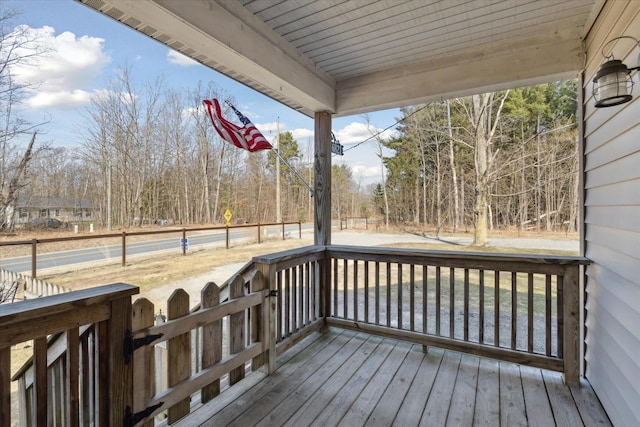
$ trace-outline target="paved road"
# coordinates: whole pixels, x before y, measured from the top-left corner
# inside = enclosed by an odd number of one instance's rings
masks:
[[[122,244],[100,246],[104,240],[96,239],[96,247],[42,254],[37,255],[37,270],[61,267],[78,264],[106,261],[120,261],[122,257]],[[128,257],[156,252],[174,251],[179,254],[182,250],[180,245],[181,235],[178,230],[174,237],[162,238],[141,242],[126,243],[126,256]],[[226,243],[226,230],[221,230],[210,231],[187,234],[190,250],[205,247],[224,247]],[[7,258],[0,260],[0,268],[16,272],[31,272],[31,255],[13,258]],[[257,238],[257,228],[252,228],[231,229],[229,235],[230,242],[236,243]],[[261,232],[264,238],[266,232],[271,237],[282,234],[282,227],[278,226],[261,227]],[[285,225],[285,235],[289,238],[298,238],[298,225]],[[313,225],[302,225],[303,230],[312,229]]]
[[[408,242],[419,242],[440,243],[449,250],[455,250],[455,246],[471,244],[472,237],[451,237],[439,239],[434,236],[422,236],[410,234],[380,234],[373,232],[342,231],[334,230],[331,243],[341,245],[374,246],[384,244]],[[96,247],[37,255],[37,270],[68,266],[78,264],[106,261],[119,261],[123,258],[121,244],[100,246],[102,240],[96,240]],[[578,251],[580,242],[568,240],[536,239],[527,238],[490,238],[489,246],[512,248],[517,252],[516,248]],[[141,242],[128,243],[126,249],[126,257],[169,251],[181,252],[180,242],[181,236],[178,230],[175,236]],[[226,235],[224,230],[187,234],[190,250],[206,247],[225,247]],[[0,259],[0,268],[17,272],[31,273],[31,256]],[[235,229],[230,231],[230,241],[236,244],[240,242],[256,238],[257,228]],[[267,233],[272,237],[281,235],[281,226],[262,227],[263,236]],[[298,225],[286,225],[285,232],[287,238],[298,238]],[[313,224],[302,224],[303,236],[309,236],[313,229]]]

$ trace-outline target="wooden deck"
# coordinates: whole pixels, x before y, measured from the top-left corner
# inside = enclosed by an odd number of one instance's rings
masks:
[[[611,424],[588,382],[583,380],[581,389],[564,386],[560,373],[433,348],[423,354],[421,346],[360,333],[333,328],[327,334],[314,334],[301,342],[278,358],[278,368],[272,376],[254,373],[207,404],[202,406],[175,425],[186,426],[281,426],[365,426],[409,426],[418,425],[441,426],[501,425],[560,426],[605,426]]]

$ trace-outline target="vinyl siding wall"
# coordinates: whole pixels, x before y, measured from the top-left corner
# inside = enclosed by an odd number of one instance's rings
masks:
[[[640,426],[640,87],[637,72],[632,73],[635,83],[634,100],[624,105],[596,110],[592,96],[592,79],[604,59],[601,52],[604,43],[623,34],[640,39],[640,1],[607,1],[586,40],[587,58],[584,82],[584,216],[584,254],[594,262],[587,269],[585,327],[585,373],[614,424],[618,426]],[[632,40],[624,39],[610,45],[616,59],[622,59],[627,66],[636,66],[640,49]]]

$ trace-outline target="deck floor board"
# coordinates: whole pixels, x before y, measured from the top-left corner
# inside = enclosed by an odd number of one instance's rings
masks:
[[[328,333],[315,334],[297,344],[278,358],[278,370],[269,377],[259,372],[251,373],[245,381],[252,387],[232,387],[210,402],[195,408],[193,412],[175,425],[184,426],[219,426],[223,425],[252,426],[338,426],[416,426],[421,424],[431,426],[546,425],[553,426],[612,425],[588,382],[584,379],[580,389],[564,386],[560,373],[434,348],[423,354],[421,346],[332,327]]]

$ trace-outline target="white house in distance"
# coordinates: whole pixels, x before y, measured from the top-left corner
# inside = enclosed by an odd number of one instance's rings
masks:
[[[638,84],[638,72],[627,70],[636,66],[640,52],[640,1],[614,0],[513,0],[468,2],[425,0],[405,1],[309,1],[197,0],[186,2],[166,0],[77,0],[174,49],[315,119],[316,187],[315,244],[330,245],[330,176],[322,172],[330,169],[330,138],[331,118],[576,77],[580,78],[580,118],[582,198],[581,251],[592,263],[585,268],[582,313],[582,374],[589,380],[614,425],[640,425],[640,201],[640,84],[630,92],[626,77]]]
[[[16,202],[14,213],[14,224],[18,226],[28,225],[34,220],[42,218],[53,218],[59,220],[64,223],[87,221],[92,220],[94,214],[92,204],[90,200],[83,198],[57,197],[20,197]]]

